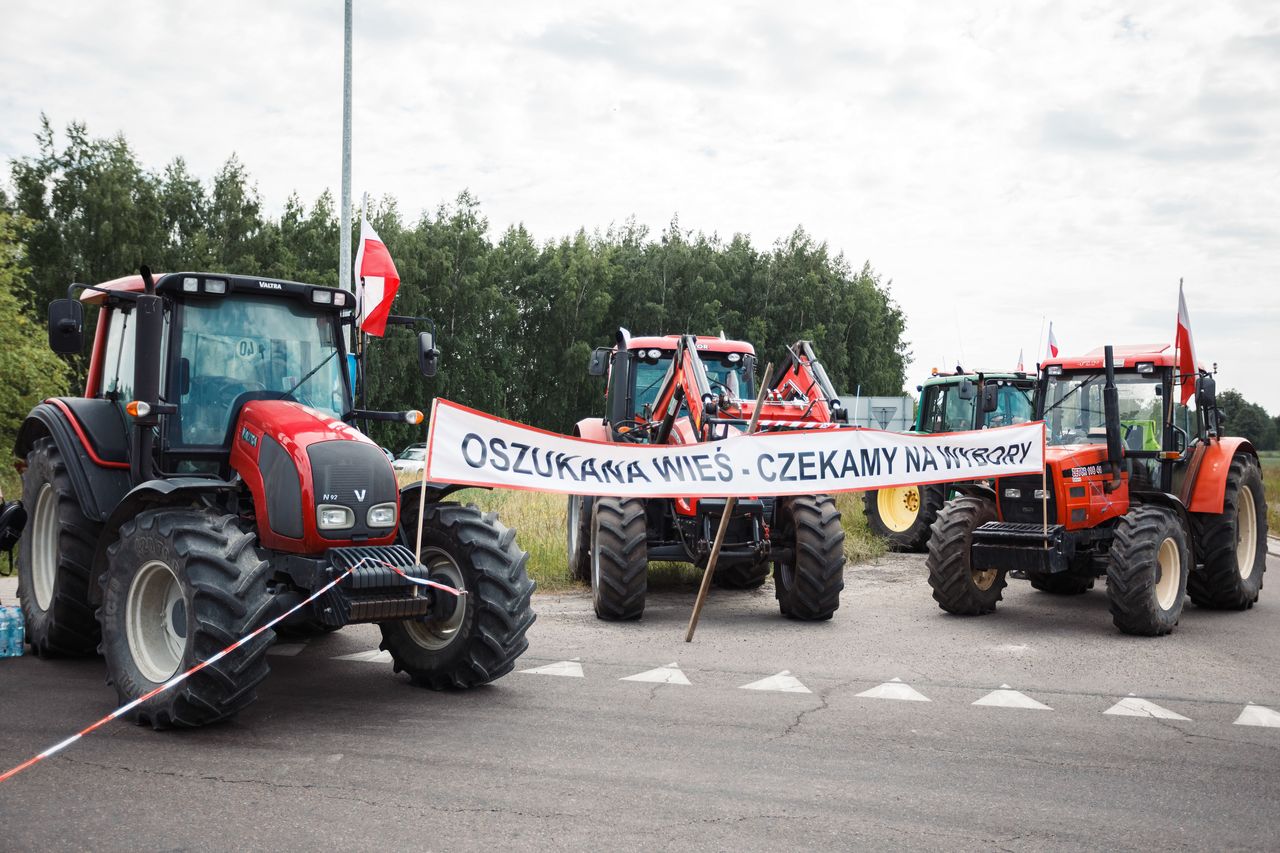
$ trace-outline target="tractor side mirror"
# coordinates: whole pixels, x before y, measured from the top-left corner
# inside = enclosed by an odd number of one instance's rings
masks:
[[[604,376],[607,372],[609,360],[610,348],[606,347],[598,347],[592,352],[588,368],[588,372],[590,376]]]
[[[957,391],[958,398],[962,400],[972,400],[975,396],[975,387],[971,380],[965,378],[959,383]]]
[[[1197,401],[1199,409],[1206,410],[1216,408],[1216,381],[1212,375],[1201,375],[1197,381]]]
[[[52,301],[49,306],[48,334],[49,346],[56,354],[78,354],[83,349],[83,305],[77,300],[63,298]]]
[[[422,375],[427,378],[434,377],[438,371],[439,350],[435,348],[433,332],[419,332],[418,339],[418,352],[419,368]]]
[[[185,397],[190,394],[191,388],[191,366],[189,358],[183,357],[179,359],[179,374],[178,378],[179,392],[179,396]]]
[[[997,411],[998,407],[999,389],[998,385],[991,383],[983,385],[982,398],[982,409],[984,413],[991,413]]]

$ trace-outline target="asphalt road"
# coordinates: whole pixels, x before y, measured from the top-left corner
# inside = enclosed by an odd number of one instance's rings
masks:
[[[538,618],[521,668],[582,666],[583,678],[517,672],[486,688],[451,695],[417,690],[380,660],[334,659],[376,649],[376,629],[361,626],[277,652],[258,702],[232,722],[198,731],[159,733],[113,723],[0,787],[0,850],[265,849],[776,849],[783,848],[1030,849],[1276,849],[1280,787],[1280,728],[1234,724],[1248,702],[1280,712],[1280,590],[1264,590],[1260,604],[1248,613],[1215,613],[1188,606],[1177,632],[1160,640],[1123,637],[1112,629],[1103,589],[1061,600],[1014,581],[996,615],[974,619],[947,617],[931,601],[920,557],[891,557],[848,572],[842,607],[830,624],[797,624],[780,619],[770,593],[713,593],[694,644],[681,642],[693,593],[679,590],[652,595],[642,623],[600,624],[584,594],[537,597]],[[0,660],[0,771],[66,737],[114,707],[100,661],[54,662],[25,658]],[[1131,694],[1187,720],[1103,713]],[[1003,684],[1050,709],[974,705]],[[931,701],[898,701],[857,695],[896,678]],[[811,693],[740,689],[786,670]],[[688,685],[621,680],[675,662]],[[0,581],[0,600],[12,602],[12,581]]]

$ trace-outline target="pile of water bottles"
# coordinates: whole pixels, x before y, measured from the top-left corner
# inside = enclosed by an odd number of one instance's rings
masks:
[[[22,656],[24,648],[24,620],[22,611],[20,606],[0,606],[0,658]]]

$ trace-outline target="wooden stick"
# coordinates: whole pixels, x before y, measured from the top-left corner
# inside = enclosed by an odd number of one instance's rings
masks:
[[[692,642],[699,618],[708,593],[710,584],[727,531],[728,523],[736,503],[736,497],[731,496],[726,499],[726,503],[710,555],[701,582],[700,587],[688,625],[685,639],[686,643]],[[773,366],[771,362],[766,367],[760,389],[746,435],[750,435],[756,432],[760,415],[773,373]]]

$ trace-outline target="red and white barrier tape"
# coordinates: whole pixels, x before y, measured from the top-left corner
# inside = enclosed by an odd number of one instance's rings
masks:
[[[365,563],[372,562],[391,569],[413,583],[450,593],[457,597],[463,596],[466,592],[433,581],[411,577],[401,569],[386,562],[366,556],[305,599],[244,637],[212,656],[143,695],[120,707],[69,738],[54,745],[0,775],[0,783],[4,782],[43,760],[59,752],[105,724],[124,715],[148,700],[180,684],[199,671],[218,661],[334,588]]]

